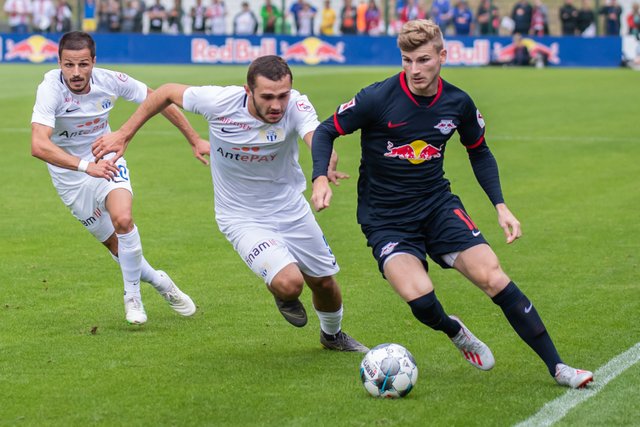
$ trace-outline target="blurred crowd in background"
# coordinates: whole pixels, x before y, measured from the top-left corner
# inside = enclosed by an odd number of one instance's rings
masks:
[[[617,0],[604,0],[593,5],[591,0],[549,0],[549,5],[543,0],[518,0],[514,5],[502,0],[476,0],[473,5],[467,0],[318,0],[314,2],[305,0],[284,1],[276,0],[231,1],[217,0],[81,0],[76,2],[65,0],[4,0],[4,30],[16,33],[35,33],[64,32],[74,29],[97,32],[235,35],[288,34],[301,36],[368,35],[395,34],[405,21],[420,18],[430,18],[438,24],[445,35],[526,35],[530,36],[559,35],[585,36],[634,34],[637,38],[640,31],[640,8],[638,3],[629,3],[626,12]]]

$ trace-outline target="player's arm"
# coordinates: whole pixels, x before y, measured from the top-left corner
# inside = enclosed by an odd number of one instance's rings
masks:
[[[52,142],[51,137],[53,133],[53,128],[39,123],[32,122],[31,151],[32,156],[40,159],[50,164],[67,169],[85,172],[93,177],[111,179],[118,174],[118,169],[112,160],[102,160],[96,163],[83,160],[66,152]]]
[[[92,145],[92,151],[96,158],[100,158],[106,154],[112,152],[116,153],[115,159],[121,157],[126,149],[129,143],[138,130],[152,117],[164,110],[173,103],[182,108],[183,95],[188,86],[179,84],[164,84],[149,95],[139,106],[132,116],[116,131],[112,133],[103,135],[96,140]],[[199,153],[198,158],[200,159],[203,153]],[[207,148],[206,154],[208,154],[208,143]],[[199,144],[200,148],[204,144]]]
[[[317,212],[329,207],[332,196],[332,191],[329,185],[329,175],[330,165],[333,151],[333,143],[338,134],[335,130],[331,130],[333,117],[330,117],[318,126],[312,136],[312,142],[311,146],[313,163],[312,183],[313,181],[311,201]]]
[[[504,231],[507,243],[511,243],[522,235],[521,225],[517,219],[510,211],[505,203],[501,188],[497,163],[486,142],[483,136],[477,145],[467,147],[469,157],[476,179],[495,207],[498,215],[498,222],[500,226]]]
[[[210,145],[208,141],[202,139],[192,126],[184,114],[174,101],[167,107],[161,111],[161,114],[180,130],[190,144],[195,157],[201,162],[207,166],[209,162],[203,155],[209,155]],[[148,88],[148,97],[154,92],[152,89]],[[182,106],[182,96],[180,96],[180,106]]]
[[[337,153],[334,148],[331,153],[331,156],[327,172],[327,177],[329,181],[335,185],[340,185],[339,180],[344,179],[348,179],[349,175],[343,172],[338,171],[337,168],[339,158]],[[312,142],[314,131],[310,131],[303,138],[304,141],[311,150]]]

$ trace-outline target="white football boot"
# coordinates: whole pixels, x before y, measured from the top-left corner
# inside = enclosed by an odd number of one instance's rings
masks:
[[[162,296],[176,312],[184,316],[192,316],[196,311],[196,306],[190,297],[179,289],[168,275],[164,271],[158,270],[160,276],[163,283],[162,288],[169,289],[165,292],[161,293]]]
[[[457,347],[468,362],[477,368],[486,371],[492,369],[495,364],[495,359],[489,347],[473,335],[460,319],[452,315],[450,318],[456,321],[461,325],[461,329],[455,337],[451,338],[452,343]]]
[[[556,365],[556,372],[554,377],[557,383],[561,385],[576,389],[583,388],[590,382],[593,381],[593,373],[585,370],[576,369],[564,364],[560,363]]]
[[[132,297],[125,297],[124,303],[125,309],[126,321],[130,324],[141,325],[147,322],[147,316],[142,303],[140,297],[130,296]]]

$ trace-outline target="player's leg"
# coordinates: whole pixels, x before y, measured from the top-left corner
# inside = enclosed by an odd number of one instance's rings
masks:
[[[161,270],[157,270],[151,266],[143,255],[141,262],[141,281],[151,284],[156,290],[169,304],[176,312],[184,316],[190,316],[195,313],[196,307],[191,298],[185,293],[180,290],[167,273]],[[118,251],[118,239],[115,230],[106,241],[101,242],[106,246],[115,262],[119,264]],[[113,230],[111,222],[109,224]]]
[[[146,323],[147,318],[142,301],[140,290],[141,269],[142,261],[142,248],[140,236],[132,218],[132,194],[127,188],[113,188],[107,195],[104,202],[105,208],[109,214],[118,240],[118,258],[124,282],[124,297],[126,317],[127,321],[132,324],[142,324]]]
[[[277,307],[285,319],[294,326],[301,327],[307,323],[306,311],[299,298],[304,286],[304,279],[296,263],[295,259],[291,254],[281,236],[276,230],[277,226],[267,223],[252,223],[248,221],[224,223],[218,218],[218,223],[221,230],[248,267],[259,277],[264,281],[273,296]]]
[[[462,321],[456,317],[447,315],[439,300],[436,296],[432,282],[422,261],[412,254],[406,253],[398,253],[393,256],[387,258],[383,265],[384,275],[394,289],[409,305],[413,314],[419,321],[433,329],[444,332],[451,340],[468,362],[478,369],[489,370],[494,366],[495,360],[489,347],[472,334]]]
[[[307,210],[306,214],[300,218],[292,221],[279,223],[283,236],[290,252],[294,257],[305,281],[311,290],[313,305],[320,322],[320,341],[325,348],[333,350],[367,352],[369,349],[342,331],[343,305],[341,290],[334,276],[340,271],[334,255],[311,211]]]
[[[500,307],[508,321],[523,341],[527,343],[545,363],[550,373],[561,384],[575,388],[582,387],[593,378],[590,372],[577,370],[564,365],[544,324],[533,304],[501,268],[497,257],[491,248],[484,243],[467,249],[459,253],[453,265],[460,272],[488,295],[496,305]]]

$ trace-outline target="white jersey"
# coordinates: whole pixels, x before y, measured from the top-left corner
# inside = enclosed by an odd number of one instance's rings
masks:
[[[91,144],[100,136],[111,131],[108,122],[109,114],[118,97],[141,104],[147,96],[147,86],[123,73],[98,68],[94,68],[90,80],[90,93],[80,95],[71,92],[63,80],[62,72],[58,69],[47,72],[42,83],[38,86],[36,99],[31,122],[40,124],[53,128],[51,141],[68,153],[86,161],[93,161],[94,157],[91,152]],[[55,187],[58,188],[78,185],[85,179],[87,174],[47,164]]]
[[[252,116],[248,110],[248,98],[244,88],[239,86],[206,86],[189,88],[184,92],[183,105],[186,110],[202,115],[208,120],[211,146],[211,167],[214,189],[216,219],[221,228],[226,224],[247,220],[263,221],[275,218],[297,219],[301,217],[311,209],[302,194],[306,187],[306,180],[298,161],[298,138],[316,129],[319,124],[315,110],[307,97],[293,90],[285,113],[280,122],[272,124],[263,122]]]

